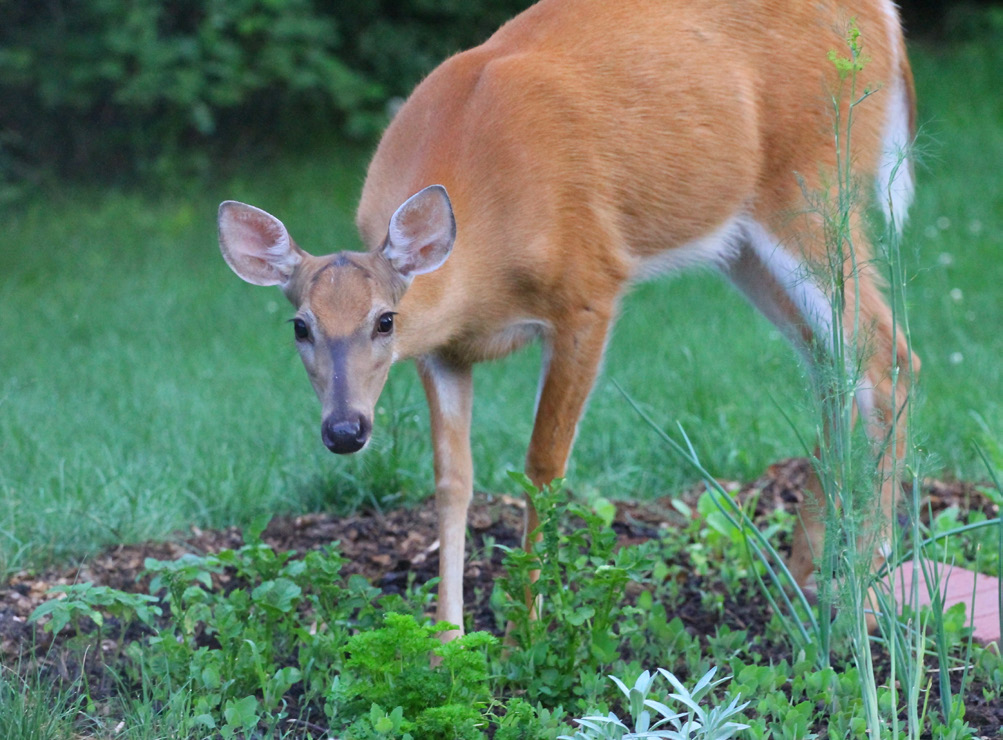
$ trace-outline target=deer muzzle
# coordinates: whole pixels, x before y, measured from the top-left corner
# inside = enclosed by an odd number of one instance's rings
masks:
[[[333,452],[337,454],[349,454],[361,450],[369,440],[372,427],[371,421],[362,414],[350,413],[344,417],[331,415],[323,421],[321,431],[323,443]]]

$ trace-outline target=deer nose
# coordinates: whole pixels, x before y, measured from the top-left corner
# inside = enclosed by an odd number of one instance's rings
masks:
[[[322,423],[322,438],[325,445],[333,452],[339,454],[347,454],[356,452],[363,448],[368,440],[372,424],[361,414],[352,418],[344,419],[329,417]]]

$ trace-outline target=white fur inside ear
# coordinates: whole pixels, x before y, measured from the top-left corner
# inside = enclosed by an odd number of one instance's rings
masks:
[[[253,206],[228,200],[221,205],[219,215],[219,238],[221,251],[228,264],[245,281],[258,285],[281,285],[287,282],[302,259],[302,254],[292,243],[288,233],[282,222],[270,214]]]
[[[282,234],[271,246],[267,248],[267,261],[280,272],[284,274],[291,274],[294,269],[302,260],[300,254],[291,248],[290,239],[287,232],[283,230]]]
[[[440,185],[431,185],[412,196],[399,207],[390,220],[384,254],[404,278],[433,271],[442,265],[451,252],[456,232],[455,222],[450,201],[445,189]]]

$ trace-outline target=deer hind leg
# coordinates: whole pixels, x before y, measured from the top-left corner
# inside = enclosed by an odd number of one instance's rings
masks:
[[[758,223],[752,222],[746,226],[746,238],[736,257],[724,267],[725,274],[762,314],[774,324],[810,363],[816,335],[831,332],[830,308],[827,299],[810,274],[793,254],[780,244],[777,238]],[[805,502],[801,508],[799,524],[795,527],[793,549],[788,569],[801,587],[813,585],[815,558],[821,554],[825,535],[821,489],[814,475],[807,486]]]
[[[891,310],[881,292],[879,279],[871,263],[860,268],[848,288],[859,300],[847,306],[844,327],[859,326],[856,334],[857,354],[863,367],[862,380],[857,395],[857,412],[863,419],[866,431],[879,462],[877,469],[882,527],[876,534],[880,538],[873,557],[873,565],[875,570],[884,564],[887,553],[887,544],[896,500],[901,490],[902,462],[905,458],[907,441],[908,405],[911,381],[919,375],[920,359],[910,350],[906,336],[896,324]]]
[[[843,342],[852,345],[863,371],[855,398],[855,415],[864,415],[867,432],[881,457],[880,508],[881,517],[877,535],[882,538],[891,516],[897,476],[892,474],[904,451],[906,383],[909,360],[917,370],[918,361],[910,357],[903,335],[895,330],[891,314],[878,288],[872,265],[863,257],[847,282]],[[747,223],[745,243],[735,259],[726,266],[725,273],[762,313],[778,326],[812,364],[821,341],[824,347],[832,348],[833,323],[831,303],[818,285],[819,267],[806,265],[800,254],[824,254],[824,247],[807,250],[806,245],[824,245],[821,223],[809,214],[794,222],[784,222],[776,230],[789,238],[780,239],[756,221]],[[795,532],[790,565],[791,573],[800,585],[813,587],[816,559],[821,555],[825,536],[825,500],[819,478],[813,474],[806,487],[806,497]],[[855,228],[854,237],[858,255],[869,255],[863,233]],[[872,561],[875,569],[884,562],[883,547],[876,547]],[[825,383],[824,372],[814,368],[816,382]],[[902,369],[893,384],[895,363]],[[887,439],[893,428],[895,439]]]

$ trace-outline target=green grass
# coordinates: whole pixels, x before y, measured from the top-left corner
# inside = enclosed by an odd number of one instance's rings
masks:
[[[47,684],[44,678],[36,674],[31,674],[26,678],[21,676],[17,670],[0,665],[0,735],[8,740],[63,740],[73,737],[73,722],[81,704],[67,692]]]
[[[330,456],[319,440],[319,409],[294,349],[287,320],[292,311],[277,290],[248,287],[232,275],[217,252],[214,221],[217,202],[226,198],[245,199],[280,216],[300,243],[317,254],[358,245],[351,218],[365,168],[365,152],[326,145],[311,153],[253,166],[223,182],[160,193],[70,187],[0,213],[0,571],[85,555],[106,543],[165,537],[176,528],[246,523],[260,513],[357,506],[426,496],[433,489],[426,414],[416,373],[408,364],[395,368],[381,403],[372,450],[350,459]],[[578,439],[568,478],[578,492],[644,497],[674,493],[693,478],[639,422],[611,381],[616,379],[661,424],[683,423],[706,467],[719,477],[750,479],[776,458],[804,453],[797,436],[814,430],[801,364],[781,337],[714,274],[694,274],[641,286],[626,302]],[[911,256],[910,313],[915,345],[924,362],[916,431],[934,461],[929,473],[984,479],[972,442],[978,442],[1003,466],[1003,341],[997,258],[1003,246],[1003,103],[998,95],[1001,52],[991,41],[943,50],[913,49],[925,154],[904,248]],[[512,490],[504,471],[521,468],[531,427],[540,353],[535,347],[477,371],[474,438],[477,489]]]

